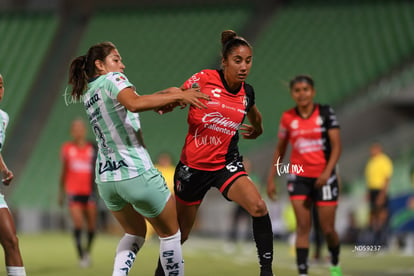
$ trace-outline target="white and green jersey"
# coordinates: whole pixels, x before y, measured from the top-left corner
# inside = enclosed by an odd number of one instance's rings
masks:
[[[138,113],[133,113],[129,111],[121,104],[117,100],[118,93],[125,88],[133,86],[122,73],[113,72],[100,76],[88,84],[87,92],[83,96],[83,102],[99,148],[97,157],[96,168],[96,178],[98,182],[116,181],[128,179],[138,176],[154,166],[142,140],[140,121]]]
[[[3,147],[6,135],[6,129],[9,121],[9,117],[7,113],[4,111],[0,109],[0,153]]]

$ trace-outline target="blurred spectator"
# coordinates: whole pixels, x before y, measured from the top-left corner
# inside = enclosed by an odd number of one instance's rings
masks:
[[[368,196],[370,207],[369,229],[373,234],[373,243],[376,245],[386,245],[387,239],[387,235],[388,205],[388,189],[393,170],[393,165],[390,159],[382,150],[382,146],[378,143],[373,143],[370,149],[371,157],[368,161],[365,170],[365,174],[368,191]]]

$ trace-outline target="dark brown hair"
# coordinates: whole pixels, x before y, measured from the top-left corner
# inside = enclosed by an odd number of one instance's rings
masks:
[[[221,33],[222,53],[221,51],[222,57],[222,58],[227,59],[228,55],[232,52],[234,48],[236,48],[240,46],[246,46],[250,48],[252,51],[252,47],[247,40],[242,37],[238,36],[237,35],[235,31],[231,30],[226,30]]]
[[[116,49],[115,45],[110,42],[103,42],[97,44],[90,47],[86,55],[80,56],[72,60],[70,67],[69,78],[69,82],[72,86],[72,90],[71,95],[77,99],[82,95],[87,86],[88,80],[96,75],[95,61],[98,60],[104,61],[107,56],[109,55],[112,50]]]
[[[314,80],[308,75],[300,75],[296,76],[290,81],[289,86],[291,90],[295,84],[298,83],[303,82],[308,83],[313,89],[314,87]]]

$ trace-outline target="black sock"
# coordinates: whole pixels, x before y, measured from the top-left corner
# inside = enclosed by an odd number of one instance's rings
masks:
[[[253,236],[256,244],[259,260],[261,271],[265,271],[272,272],[273,250],[273,235],[271,223],[270,218],[268,214],[264,216],[260,217],[252,217],[253,223]]]
[[[328,247],[328,249],[331,255],[331,262],[333,266],[334,266],[338,265],[339,261],[339,257],[340,249],[339,243],[337,246],[333,247]]]
[[[89,254],[91,247],[92,243],[94,239],[95,233],[94,231],[90,231],[88,232],[87,247],[87,251]]]
[[[160,257],[158,260],[157,266],[155,272],[155,276],[165,276],[165,274],[160,261]]]
[[[74,235],[76,246],[78,252],[79,258],[82,258],[83,256],[83,252],[81,244],[81,230],[75,228],[73,233]]]
[[[308,266],[307,262],[308,258],[308,256],[309,248],[296,248],[296,255],[297,263],[299,274],[307,274]]]

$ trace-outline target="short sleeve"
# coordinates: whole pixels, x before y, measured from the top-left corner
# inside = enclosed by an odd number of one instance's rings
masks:
[[[287,121],[288,119],[286,115],[286,113],[283,113],[280,121],[278,133],[278,138],[281,139],[287,139],[289,138],[289,134],[288,123]]]
[[[126,88],[130,87],[134,87],[129,81],[125,75],[121,73],[117,72],[113,72],[108,74],[107,74],[106,78],[108,82],[107,83],[109,87],[108,86],[109,95],[112,99],[116,99],[120,91],[121,91]]]
[[[197,87],[201,87],[203,81],[206,76],[207,73],[205,71],[201,71],[197,73],[196,73],[190,77],[187,81],[185,81],[183,85],[185,89],[195,88]]]
[[[244,84],[245,94],[246,92],[246,99],[245,97],[246,103],[246,111],[249,112],[250,108],[254,106],[255,104],[255,93],[254,89],[251,85],[247,84]]]
[[[327,105],[320,105],[320,113],[323,118],[323,121],[325,126],[327,130],[340,127],[335,113],[333,109],[329,106]]]
[[[9,120],[9,117],[7,113],[3,111],[1,111],[1,117],[0,134],[0,152],[1,152],[3,147],[6,135],[6,131]]]

